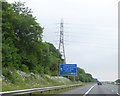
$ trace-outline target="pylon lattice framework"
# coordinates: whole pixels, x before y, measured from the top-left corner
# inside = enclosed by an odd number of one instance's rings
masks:
[[[66,59],[65,52],[64,39],[64,24],[63,20],[61,20],[60,25],[60,33],[59,46],[59,50],[62,56],[62,59],[64,59],[64,63],[66,64]]]

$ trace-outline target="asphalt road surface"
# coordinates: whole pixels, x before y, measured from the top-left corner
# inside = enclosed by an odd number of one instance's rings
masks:
[[[120,92],[119,88],[120,90],[120,85],[118,86],[119,85],[107,84],[98,85],[96,84],[90,84],[86,85],[82,87],[77,88],[66,92],[60,94],[83,94],[79,96],[88,96],[92,94],[92,96],[93,96],[94,93],[95,95],[96,96],[98,93],[98,95],[103,94],[100,96],[104,95],[105,96],[111,95],[112,96],[120,96],[119,90]]]

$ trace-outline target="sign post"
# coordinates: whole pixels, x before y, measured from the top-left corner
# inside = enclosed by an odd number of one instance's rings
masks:
[[[60,64],[59,68],[59,72],[60,76],[77,76],[77,64]]]

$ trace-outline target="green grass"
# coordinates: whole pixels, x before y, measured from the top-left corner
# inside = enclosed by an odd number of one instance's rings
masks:
[[[47,91],[35,93],[33,93],[33,95],[36,94],[58,94],[63,92],[72,90],[82,86],[84,85],[82,84],[79,86],[71,87],[67,88],[59,89]]]
[[[47,96],[51,95],[50,96],[54,95],[53,96],[56,94],[62,93],[68,91],[75,89],[84,85],[82,84],[79,86],[73,87],[60,89],[52,90],[45,91],[41,92],[33,93],[31,95],[29,94],[16,95],[19,96],[37,96],[42,95]]]
[[[15,90],[26,89],[35,88],[39,88],[51,86],[57,86],[64,85],[79,84],[77,83],[82,84],[81,82],[70,81],[69,79],[62,77],[55,76],[43,75],[30,73],[26,73],[21,71],[13,71],[15,72],[11,72],[11,76],[8,77],[12,80],[8,80],[10,79],[4,77],[2,84],[2,91],[10,91]]]
[[[0,77],[0,93],[2,90],[2,79]]]

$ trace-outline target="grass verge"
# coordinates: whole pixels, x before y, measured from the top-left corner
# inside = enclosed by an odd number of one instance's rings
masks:
[[[44,75],[31,73],[27,73],[17,70],[18,71],[10,72],[9,78],[3,77],[2,87],[2,91],[6,91],[19,90],[24,89],[39,88],[46,87],[55,86],[66,85],[79,84],[77,83],[82,84],[81,82],[72,81],[66,78],[62,77],[54,76]]]
[[[68,91],[75,89],[84,85],[84,84],[79,85],[81,86],[72,87],[60,89],[51,90],[40,92],[30,94],[26,94],[22,95],[24,94],[20,95],[16,95],[19,96],[50,96],[48,95],[53,96],[60,93]]]

